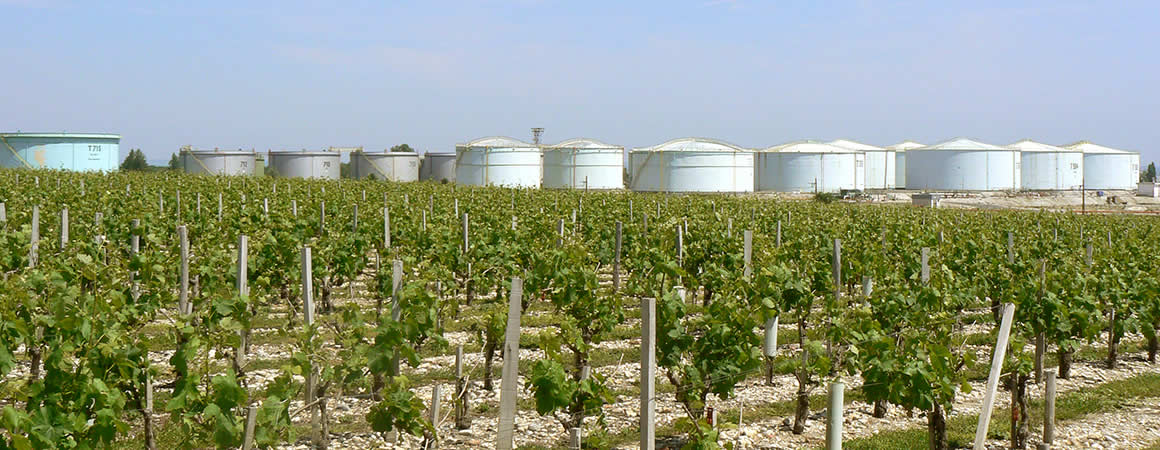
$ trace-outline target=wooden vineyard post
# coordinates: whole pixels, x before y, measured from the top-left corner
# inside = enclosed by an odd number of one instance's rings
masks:
[[[7,222],[6,207],[6,206],[4,202],[0,202],[0,222]]]
[[[196,201],[196,206],[197,216],[200,217],[202,208],[202,195],[199,191],[197,194]]]
[[[1044,361],[1044,355],[1046,352],[1046,338],[1044,332],[1039,332],[1035,338],[1035,351],[1033,364],[1033,368],[1035,383],[1040,383],[1043,377]],[[1039,298],[1041,303],[1046,294],[1046,259],[1040,259],[1039,274],[1040,285]]]
[[[564,219],[558,219],[557,226],[557,230],[556,248],[563,248],[564,234]]]
[[[237,260],[237,268],[236,285],[237,295],[244,297],[248,295],[248,238],[245,234],[241,234],[238,239],[237,248],[238,253]],[[235,355],[235,363],[239,372],[245,365],[245,357],[249,335],[248,327],[238,331],[240,340]]]
[[[155,450],[156,446],[154,441],[153,418],[153,392],[152,377],[147,371],[145,383],[145,393],[144,404],[142,405],[143,425],[143,431],[146,450]]]
[[[923,247],[921,250],[921,274],[920,274],[922,283],[925,284],[929,283],[930,277],[930,272],[929,259],[930,253],[929,248]]]
[[[189,314],[189,297],[189,244],[187,230],[186,226],[182,225],[178,227],[180,262],[180,286],[178,304],[179,310],[179,314]]]
[[[1014,264],[1015,260],[1014,239],[1014,232],[1007,232],[1007,248],[1008,264]]]
[[[613,271],[613,289],[614,293],[619,291],[620,281],[620,274],[622,239],[622,231],[623,225],[621,221],[617,221],[615,224],[615,249]]]
[[[456,383],[456,391],[454,400],[455,416],[455,427],[459,430],[470,429],[468,386],[468,381],[463,370],[463,344],[458,344],[456,351],[455,369]]]
[[[69,241],[69,216],[68,209],[67,207],[60,210],[60,220],[59,249],[63,251],[66,248]]]
[[[357,233],[358,227],[358,204],[354,204],[352,212],[352,233]]]
[[[841,300],[842,273],[841,271],[842,267],[841,256],[842,243],[840,239],[834,239],[833,246],[832,268],[835,300]]]
[[[1085,262],[1088,267],[1093,266],[1093,258],[1094,248],[1093,244],[1089,242],[1086,246],[1086,252]]]
[[[434,449],[438,448],[438,431],[440,418],[441,384],[437,383],[432,386],[431,405],[429,411],[429,420],[435,432],[427,433],[424,437],[425,448],[430,449]]]
[[[250,450],[254,448],[254,437],[256,425],[257,413],[258,405],[249,405],[247,408],[245,431],[242,450]]]
[[[469,217],[467,213],[463,213],[462,218],[462,231],[463,253],[467,253],[470,249],[469,230]]]
[[[841,450],[842,446],[842,432],[843,418],[844,396],[844,384],[839,378],[830,383],[828,417],[826,425],[826,446],[827,450]]]
[[[513,446],[514,421],[516,413],[518,390],[517,392],[519,353],[519,344],[523,283],[519,277],[513,277],[511,284],[511,289],[505,341],[503,352],[503,370],[501,383],[500,404],[500,412],[496,446],[496,450],[512,450]]]
[[[1046,380],[1044,404],[1044,417],[1043,442],[1049,449],[1053,442],[1054,438],[1056,386],[1057,373],[1055,369],[1046,370]]]
[[[291,200],[291,204],[292,214],[296,219],[298,217],[298,213],[297,200]]]
[[[269,211],[268,198],[263,198],[263,213],[264,217],[268,217],[269,215]]]
[[[391,246],[391,226],[390,213],[389,208],[385,207],[381,210],[383,210],[383,241],[384,249],[390,250]]]
[[[319,220],[319,234],[323,233],[325,229],[325,220],[326,216],[325,201],[320,201]]]
[[[223,194],[219,191],[218,200],[217,217],[217,221],[220,222],[222,221],[223,213]]]
[[[137,255],[139,251],[140,236],[136,233],[141,223],[139,219],[131,219],[131,235],[130,244],[131,258]],[[139,296],[139,288],[138,283],[135,278],[137,273],[135,271],[130,273],[131,281],[131,294],[135,301]]]
[[[752,275],[752,266],[751,262],[753,234],[751,230],[745,230],[743,236],[743,257],[744,263],[743,276],[747,278]]]
[[[315,448],[322,447],[323,436],[321,434],[321,409],[314,404],[317,400],[316,395],[317,371],[312,361],[310,373],[306,374],[305,387],[305,405],[309,409],[311,417],[311,441]],[[308,329],[314,325],[314,310],[312,272],[312,255],[310,246],[304,246],[302,250],[302,290],[305,324]]]
[[[1015,306],[1008,302],[1003,308],[1002,317],[997,344],[994,350],[991,368],[984,394],[984,401],[980,414],[973,447],[974,450],[984,450],[986,438],[999,380],[1006,352]]]
[[[676,229],[676,236],[677,258],[679,264],[683,264],[683,258],[684,254],[683,250],[684,234],[684,228],[677,224]]]
[[[581,429],[573,427],[569,431],[569,450],[579,450],[582,448],[581,441]]]
[[[401,260],[395,259],[392,264],[392,298],[391,317],[392,321],[398,322],[401,318],[401,298],[403,271],[403,264]],[[398,356],[396,355],[391,362],[391,370],[390,375],[393,377],[400,375],[400,361]]]
[[[642,296],[641,317],[642,334],[641,347],[640,423],[640,450],[655,450],[655,437],[656,399],[655,390],[656,360],[655,356],[656,344],[656,301],[654,297]]]
[[[780,248],[780,247],[782,243],[782,225],[781,220],[777,220],[776,235],[776,247]]]

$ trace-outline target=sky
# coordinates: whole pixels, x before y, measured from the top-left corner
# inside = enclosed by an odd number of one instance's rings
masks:
[[[1144,162],[1160,160],[1160,1],[761,1],[739,0],[602,1],[502,0],[446,1],[140,1],[0,0],[3,31],[0,47],[0,131],[112,132],[122,135],[122,153],[140,147],[152,161],[165,161],[184,144],[201,149],[318,149],[333,146],[361,146],[374,151],[404,142],[422,151],[450,152],[455,144],[484,136],[505,135],[531,141],[530,127],[545,127],[544,143],[585,136],[632,148],[686,136],[714,137],[746,147],[761,148],[800,139],[850,139],[883,146],[910,139],[930,144],[962,135],[998,145],[1028,138],[1061,146],[1081,139],[1141,152]]]

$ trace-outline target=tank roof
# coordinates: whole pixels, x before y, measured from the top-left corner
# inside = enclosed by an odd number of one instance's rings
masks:
[[[298,155],[321,156],[330,156],[341,157],[341,153],[339,152],[327,150],[308,150],[305,149],[301,150],[271,150],[267,152],[273,155]]]
[[[851,154],[862,153],[861,151],[834,145],[820,141],[812,140],[800,140],[769,147],[761,151],[764,152],[793,153],[842,153]]]
[[[1138,152],[1111,148],[1093,143],[1085,140],[1064,146],[1066,148],[1081,151],[1086,154],[1138,154]]]
[[[226,150],[214,149],[210,150],[188,149],[181,149],[179,153],[189,153],[199,155],[257,155],[257,151],[240,149],[234,150]]]
[[[695,137],[688,137],[671,140],[651,147],[637,148],[633,148],[633,152],[650,151],[677,152],[681,151],[698,152],[748,152],[749,150],[727,142],[715,139]]]
[[[514,138],[503,136],[491,136],[473,140],[465,144],[460,144],[456,147],[493,147],[516,148],[536,148],[534,144],[524,142]]]
[[[959,137],[941,143],[915,149],[911,150],[934,151],[944,150],[947,151],[960,151],[964,150],[969,151],[1017,151],[1011,148],[998,146],[984,143],[967,138]]]
[[[67,138],[98,139],[119,139],[122,137],[118,134],[96,133],[61,133],[39,132],[2,132],[0,135],[6,138],[16,137],[37,138]]]
[[[830,142],[827,144],[852,150],[867,151],[885,151],[889,149],[845,139],[839,139]]]
[[[1028,139],[1024,139],[1006,146],[1007,147],[1024,152],[1046,152],[1069,153],[1076,153],[1081,151],[1076,149],[1055,146],[1038,142]]]
[[[593,149],[623,149],[623,146],[618,146],[605,143],[604,142],[589,138],[575,138],[573,139],[569,139],[548,147],[546,148],[570,148]]]
[[[909,140],[885,147],[897,151],[905,151],[907,150],[925,147],[927,145],[912,141]]]
[[[377,157],[392,156],[418,156],[418,152],[392,152],[386,149],[381,151],[371,152],[363,150],[358,150],[351,153],[357,153],[365,155],[369,155]]]

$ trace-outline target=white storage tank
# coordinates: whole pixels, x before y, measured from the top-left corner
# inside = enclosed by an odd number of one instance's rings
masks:
[[[302,150],[300,151],[270,151],[267,158],[268,170],[273,170],[278,176],[296,178],[338,179],[340,175],[341,161],[341,153],[336,151],[312,151]]]
[[[987,144],[964,138],[957,138],[939,144],[907,150],[906,154],[907,188],[919,190],[953,190],[976,191],[1013,190],[1020,188],[1021,167],[1020,152],[1010,148]]]
[[[258,156],[256,152],[239,150],[232,151],[210,150],[194,150],[189,147],[183,147],[180,151],[179,160],[185,172],[193,174],[228,175],[253,175],[258,165]]]
[[[894,189],[896,185],[896,150],[876,146],[843,139],[828,142],[832,145],[865,153],[865,189]]]
[[[570,139],[543,149],[543,188],[601,189],[603,190],[624,188],[624,148],[585,138]]]
[[[351,178],[362,178],[373,177],[377,180],[385,180],[402,182],[419,181],[419,157],[417,153],[409,152],[365,152],[360,149],[351,153]]]
[[[659,192],[752,192],[754,188],[753,151],[725,142],[712,139],[691,137],[672,140],[652,147],[632,149],[629,156],[630,170],[629,188],[634,191]]]
[[[539,147],[510,137],[488,137],[475,140],[465,144],[458,144],[456,150],[456,183],[465,185],[486,186],[523,187],[540,187],[542,174],[542,155]]]
[[[1023,190],[1079,190],[1083,183],[1083,153],[1078,150],[1054,146],[1025,139],[1007,146],[1021,152],[1021,184]]]
[[[925,147],[925,144],[918,143],[913,141],[905,141],[885,147],[895,151],[895,189],[903,189],[907,188],[906,183],[906,151],[917,148]]]
[[[841,147],[821,142],[808,140],[788,143],[764,149],[756,154],[755,167],[756,190],[761,191],[792,192],[839,192],[843,190],[865,190],[865,154],[860,151]]]
[[[1091,190],[1136,190],[1139,179],[1140,163],[1140,157],[1139,153],[1102,146],[1088,141],[1082,141],[1069,145],[1064,148],[1083,151],[1084,188]]]
[[[425,153],[422,157],[420,165],[420,181],[453,182],[456,180],[456,153]]]

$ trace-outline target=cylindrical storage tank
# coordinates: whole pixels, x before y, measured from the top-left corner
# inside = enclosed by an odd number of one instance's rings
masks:
[[[1086,141],[1082,141],[1064,147],[1065,148],[1082,151],[1083,155],[1084,188],[1098,190],[1136,190],[1139,179],[1140,163],[1140,157],[1139,153],[1102,146]]]
[[[895,189],[903,189],[907,188],[906,183],[906,151],[917,148],[925,147],[925,145],[912,141],[906,141],[886,147],[895,151]]]
[[[119,146],[120,136],[115,134],[36,133],[0,133],[0,167],[14,168],[55,169],[74,171],[117,171],[120,163]]]
[[[350,164],[351,170],[350,175],[354,178],[365,178],[372,177],[377,180],[385,180],[402,182],[419,181],[419,157],[417,153],[409,152],[392,152],[386,151],[378,153],[360,151],[352,151]]]
[[[268,171],[272,171],[281,177],[302,178],[336,179],[340,178],[341,153],[332,151],[312,151],[303,150],[299,151],[271,151],[268,155]]]
[[[565,141],[543,149],[543,188],[554,188],[600,189],[603,190],[624,188],[624,148],[585,138],[579,138]]]
[[[864,190],[865,154],[859,151],[815,141],[798,141],[768,148],[757,153],[755,163],[755,182],[757,191],[794,192],[839,192],[843,190]]]
[[[424,181],[449,182],[456,182],[456,153],[425,153],[422,158],[420,169],[420,180]]]
[[[865,153],[865,189],[894,189],[896,185],[896,150],[870,145],[848,140],[841,139],[829,142],[830,145]]]
[[[186,148],[181,150],[179,158],[185,172],[193,174],[228,175],[253,175],[258,164],[256,152],[239,150],[231,151],[207,150],[193,150]]]
[[[539,187],[541,183],[542,167],[542,155],[538,146],[507,137],[488,137],[475,140],[465,144],[456,145],[456,183],[465,185],[517,187]]]
[[[938,144],[906,151],[907,188],[918,190],[952,190],[975,191],[1011,190],[1020,188],[1021,167],[1020,152],[1014,149],[987,144],[964,138],[958,138]]]
[[[1083,153],[1078,150],[1070,149],[1044,144],[1029,140],[1023,140],[1007,146],[1021,152],[1021,185],[1023,190],[1075,190],[1080,189],[1083,183]]]
[[[681,138],[650,147],[633,149],[630,153],[630,189],[634,191],[663,192],[752,192],[754,187],[753,168],[753,151],[721,141],[703,138]]]

